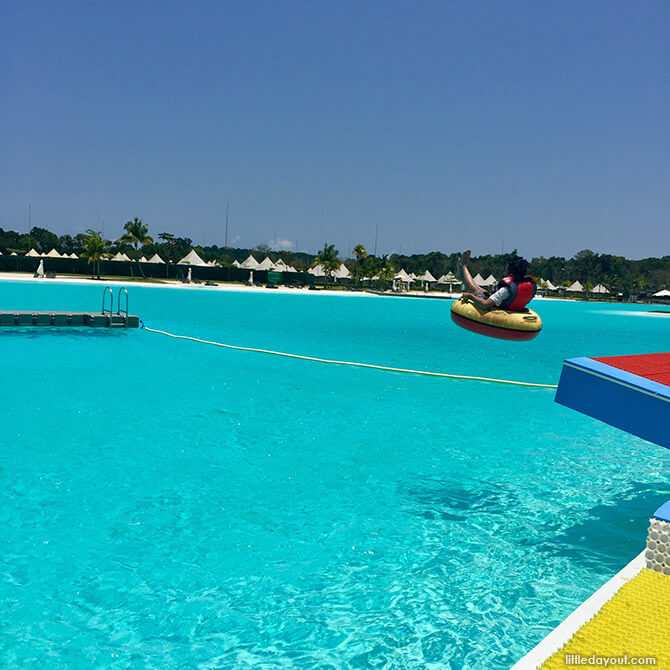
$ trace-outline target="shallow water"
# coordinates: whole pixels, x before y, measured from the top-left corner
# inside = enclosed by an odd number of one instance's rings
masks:
[[[1,496],[0,664],[12,666],[152,668],[364,668],[507,668],[643,547],[648,517],[669,495],[666,451],[553,403],[554,391],[424,377],[286,359],[174,340],[144,331],[25,331],[0,331],[0,354],[3,374]],[[648,307],[536,300],[545,330],[529,343],[504,342],[469,334],[450,323],[449,304],[440,300],[132,288],[129,307],[151,327],[225,343],[408,368],[557,384],[563,358],[667,351],[670,321],[642,315]],[[0,282],[2,309],[99,309],[101,286]]]

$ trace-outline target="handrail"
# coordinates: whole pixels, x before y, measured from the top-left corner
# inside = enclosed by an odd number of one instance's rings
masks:
[[[105,304],[105,298],[108,292],[110,296],[110,309],[109,307],[110,323],[113,311],[113,292],[111,287],[107,286],[103,291],[102,304],[102,308],[101,312],[103,315],[106,313]]]
[[[121,307],[121,303],[122,291],[125,295],[125,327],[128,328],[128,305],[129,301],[127,289],[125,287],[121,287],[118,292],[117,305],[117,314],[121,315],[122,312]]]

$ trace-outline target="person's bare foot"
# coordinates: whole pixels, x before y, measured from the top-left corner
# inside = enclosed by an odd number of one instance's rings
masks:
[[[469,249],[463,252],[462,257],[458,257],[456,277],[462,281],[464,281],[463,268],[465,266],[469,263],[471,252]]]

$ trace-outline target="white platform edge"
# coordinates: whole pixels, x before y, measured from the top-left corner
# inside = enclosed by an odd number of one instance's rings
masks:
[[[558,626],[527,654],[512,666],[511,670],[535,670],[558,650],[588,621],[608,602],[623,585],[634,577],[646,566],[645,549],[613,577],[595,592],[575,610]]]

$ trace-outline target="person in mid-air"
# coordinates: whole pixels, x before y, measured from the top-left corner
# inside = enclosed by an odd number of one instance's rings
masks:
[[[537,288],[535,281],[531,276],[526,274],[528,267],[528,263],[524,258],[516,256],[509,261],[504,273],[504,277],[498,284],[495,292],[490,295],[474,281],[468,268],[471,252],[468,248],[458,260],[458,277],[467,285],[469,292],[463,292],[463,298],[472,300],[487,310],[499,308],[515,311],[522,311],[536,294]]]

